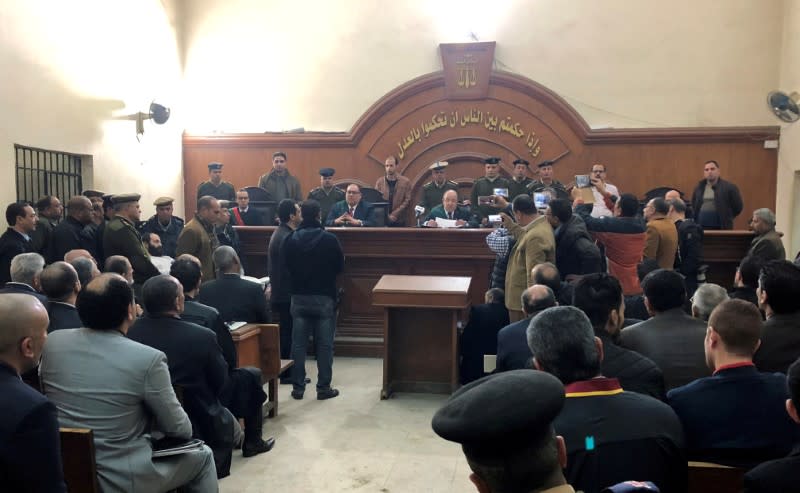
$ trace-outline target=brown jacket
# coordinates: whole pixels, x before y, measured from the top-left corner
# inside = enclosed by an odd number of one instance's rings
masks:
[[[406,219],[406,213],[411,200],[411,185],[409,179],[398,174],[392,204],[390,204],[390,214],[396,218],[396,224],[404,224]],[[388,200],[390,191],[385,175],[376,180],[375,189],[382,193],[384,200]]]
[[[655,259],[661,269],[673,270],[676,252],[678,247],[678,238],[677,229],[672,221],[664,217],[653,219],[647,223],[646,238],[644,253],[645,258]]]
[[[540,216],[524,227],[515,224],[509,228],[509,233],[515,237],[516,241],[509,255],[505,281],[505,302],[508,310],[522,311],[521,298],[523,291],[532,285],[530,274],[533,267],[540,263],[549,262],[555,264],[555,240],[553,230],[545,216]]]
[[[215,279],[215,269],[213,263],[212,256],[213,252],[219,244],[217,237],[213,232],[213,226],[207,224],[196,216],[187,223],[178,238],[176,250],[176,256],[187,253],[197,257],[200,261],[202,265],[202,269],[203,283]]]

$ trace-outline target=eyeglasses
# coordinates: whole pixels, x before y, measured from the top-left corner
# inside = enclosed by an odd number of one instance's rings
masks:
[[[346,192],[347,194],[356,195],[361,194],[361,192],[359,191],[348,191]]]

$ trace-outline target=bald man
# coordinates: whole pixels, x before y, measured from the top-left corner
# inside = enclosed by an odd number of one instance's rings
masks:
[[[690,219],[694,217],[693,212],[692,205],[690,201],[688,202],[683,198],[682,193],[677,190],[672,189],[674,190],[670,190],[665,194],[664,199],[669,202],[670,201],[676,199],[683,201],[686,207],[685,217]]]
[[[36,298],[23,294],[1,294],[0,299],[0,394],[2,398],[0,405],[0,479],[4,491],[66,492],[61,463],[58,421],[56,407],[40,393],[22,381],[20,375],[31,370],[38,364],[47,335],[47,329],[49,321],[46,309]]]
[[[84,196],[75,196],[70,199],[67,204],[68,213],[66,219],[60,222],[53,230],[48,250],[45,256],[49,262],[62,260],[65,254],[71,250],[76,249],[94,250],[96,246],[96,239],[89,234],[90,230],[85,227],[93,221],[93,208],[91,200]]]
[[[458,198],[456,190],[447,190],[443,195],[442,204],[433,208],[427,218],[425,224],[426,227],[440,227],[436,221],[437,218],[455,220],[456,227],[469,227],[470,213],[465,209],[458,207]]]
[[[531,368],[530,363],[532,354],[528,346],[526,333],[530,320],[533,316],[546,309],[558,305],[554,292],[550,287],[540,284],[534,284],[522,293],[522,306],[525,318],[504,327],[497,333],[497,351],[496,368],[498,372],[527,368]]]
[[[40,281],[43,293],[48,297],[47,311],[50,318],[48,333],[57,330],[82,327],[82,323],[75,306],[76,301],[81,285],[77,271],[72,265],[66,262],[60,261],[47,266],[43,271],[40,277]]]

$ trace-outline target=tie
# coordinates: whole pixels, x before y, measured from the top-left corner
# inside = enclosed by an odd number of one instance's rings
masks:
[[[448,212],[448,219],[452,220],[453,218],[453,214],[452,212]]]
[[[350,207],[349,210],[349,214],[352,216],[354,216],[354,212],[355,208],[354,207]]]

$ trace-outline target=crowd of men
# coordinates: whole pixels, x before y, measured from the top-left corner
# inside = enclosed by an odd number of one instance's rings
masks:
[[[415,211],[424,227],[490,227],[486,242],[496,257],[485,305],[474,306],[461,340],[461,379],[465,385],[433,420],[436,433],[462,443],[480,491],[503,491],[522,476],[560,492],[567,483],[589,492],[629,479],[653,481],[663,491],[684,491],[687,457],[747,466],[782,458],[798,440],[797,411],[788,401],[786,373],[800,354],[800,268],[787,261],[772,211],[757,208],[750,223],[756,235],[729,291],[702,281],[702,240],[704,228],[730,228],[743,206],[736,186],[719,178],[719,164],[710,160],[688,206],[676,190],[649,200],[642,211],[637,198],[607,183],[605,164],[593,164],[586,191],[555,180],[551,160],[537,165],[539,179],[528,178],[529,162],[517,159],[511,179],[500,176],[500,159],[490,157],[468,200],[459,200],[457,184],[445,178],[446,162],[434,163]],[[270,288],[244,278],[235,226],[273,223],[250,204],[250,193],[222,180],[222,163],[209,163],[209,180],[198,187],[197,210],[188,223],[173,214],[173,198],[158,197],[152,217],[142,221],[139,194],[87,191],[66,201],[66,218],[59,197],[46,196],[35,204],[13,203],[6,208],[7,230],[0,238],[0,391],[11,397],[0,434],[0,481],[5,485],[41,484],[42,490],[63,491],[57,427],[91,428],[94,432],[99,483],[104,490],[153,491],[182,487],[189,491],[217,491],[217,479],[229,474],[233,449],[240,447],[245,458],[270,451],[276,442],[263,436],[261,370],[239,367],[228,324],[235,321],[265,323],[276,317],[280,323],[281,357],[296,361],[280,382],[292,385],[291,397],[303,400],[308,383],[304,360],[312,337],[317,366],[316,399],[338,398],[340,391],[332,386],[336,312],[341,294],[335,281],[345,266],[341,244],[325,227],[369,227],[381,223],[358,183],[336,188],[333,168],[320,169],[321,184],[302,201],[300,183],[288,171],[286,153],[276,152],[272,170],[261,177],[258,185],[276,204],[277,228],[268,245]],[[405,226],[412,202],[410,181],[399,173],[397,157],[389,156],[375,187],[385,200],[387,226]],[[493,398],[512,395],[520,403],[493,417],[503,422],[489,432],[479,411]],[[153,458],[152,448],[194,437],[206,443],[167,458]],[[775,466],[765,465],[751,473],[753,486],[775,480]],[[497,354],[497,376],[483,377],[482,355]],[[21,383],[20,376],[39,385],[42,394]],[[541,462],[519,460],[534,454]]]

